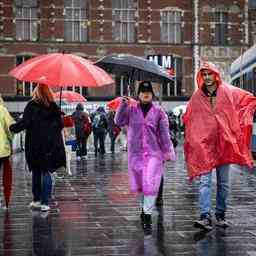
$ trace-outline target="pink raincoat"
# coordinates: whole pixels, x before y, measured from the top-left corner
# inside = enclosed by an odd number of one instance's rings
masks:
[[[128,169],[130,180],[130,186],[131,192],[143,192],[144,195],[157,195],[163,170],[164,161],[169,160],[175,160],[175,153],[170,139],[169,132],[168,120],[166,115],[160,108],[153,104],[145,118],[138,102],[137,104],[129,105],[125,102],[122,102],[116,114],[115,121],[118,126],[128,126],[127,136],[128,144]]]
[[[184,148],[187,165],[188,175],[191,180],[197,176],[208,173],[217,166],[232,163],[252,167],[252,159],[250,149],[250,143],[252,128],[253,115],[256,108],[256,98],[248,92],[223,82],[220,77],[219,72],[213,64],[205,62],[197,74],[197,82],[199,89],[195,91],[190,100],[185,115],[184,113],[183,119],[185,126],[185,139]],[[201,69],[207,69],[212,71],[215,75],[218,87],[215,106],[213,110],[209,100],[202,91],[203,81],[201,74]]]

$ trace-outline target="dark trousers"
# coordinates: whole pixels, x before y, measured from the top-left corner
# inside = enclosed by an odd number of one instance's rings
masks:
[[[83,137],[81,138],[77,138],[77,156],[86,156],[87,154],[87,137]]]
[[[42,203],[40,204],[48,205],[50,197],[51,197],[52,185],[52,181],[51,174],[48,172],[37,170],[36,171],[32,171],[32,187],[33,201],[39,201]]]
[[[164,179],[162,175],[161,180],[161,181],[158,193],[156,201],[161,201],[163,196],[163,187]]]
[[[115,140],[116,138],[113,134],[109,133],[109,134],[111,145],[110,149],[113,154],[115,151]]]
[[[2,166],[4,161],[9,158],[7,157],[4,157],[0,158],[0,170]]]
[[[96,155],[98,151],[98,142],[100,145],[99,150],[100,148],[100,153],[103,154],[105,153],[105,132],[95,132],[93,133],[94,137],[94,141],[95,153]]]

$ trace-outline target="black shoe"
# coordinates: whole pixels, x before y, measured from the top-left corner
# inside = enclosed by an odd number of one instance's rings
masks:
[[[143,228],[146,229],[151,229],[152,225],[152,221],[151,214],[145,214],[144,212],[144,217]]]
[[[230,225],[230,223],[225,220],[225,214],[224,212],[222,213],[217,213],[215,214],[216,220],[216,226],[224,228],[224,229],[229,227]]]
[[[209,216],[207,217],[200,217],[200,219],[194,222],[194,226],[195,228],[199,228],[203,230],[210,231],[212,230],[212,224],[211,217]]]

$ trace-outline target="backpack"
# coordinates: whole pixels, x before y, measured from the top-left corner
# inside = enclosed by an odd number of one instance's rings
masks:
[[[94,128],[102,128],[104,125],[104,123],[102,119],[102,114],[100,113],[96,113],[93,119],[92,126]]]

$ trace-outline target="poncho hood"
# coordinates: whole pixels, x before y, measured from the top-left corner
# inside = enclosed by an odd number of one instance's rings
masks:
[[[218,86],[222,84],[222,79],[221,81],[220,73],[218,69],[213,63],[209,62],[203,62],[203,63],[200,68],[196,76],[197,84],[198,88],[201,89],[202,89],[204,82],[202,75],[202,71],[205,70],[209,70],[213,72],[215,76],[215,80],[217,85]]]

